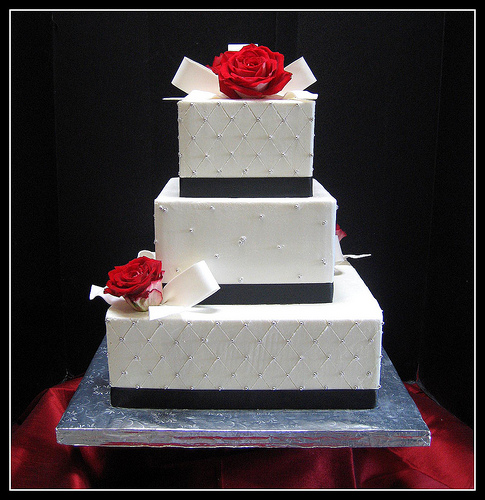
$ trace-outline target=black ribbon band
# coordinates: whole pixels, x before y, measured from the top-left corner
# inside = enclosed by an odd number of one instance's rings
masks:
[[[333,301],[333,283],[301,283],[279,284],[242,284],[221,284],[219,290],[208,298],[201,302],[201,304],[216,305],[236,304],[241,305],[268,304],[295,304],[328,303]]]
[[[167,409],[369,409],[376,407],[377,397],[377,390],[371,389],[337,389],[315,390],[198,390],[127,388],[111,387],[111,403],[113,407]]]
[[[311,197],[313,193],[313,187],[312,177],[251,177],[229,178],[188,178],[182,177],[180,180],[180,197],[198,197],[205,198],[209,197],[250,198],[265,197],[263,198],[284,197]]]

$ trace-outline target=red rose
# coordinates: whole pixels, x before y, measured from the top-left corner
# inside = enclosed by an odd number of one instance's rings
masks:
[[[219,76],[219,85],[221,92],[233,99],[249,97],[250,98],[260,98],[278,93],[290,81],[292,74],[284,70],[284,56],[277,52],[273,52],[265,46],[258,46],[251,44],[243,47],[239,52],[227,51],[215,57],[211,70]]]
[[[139,257],[122,266],[116,266],[113,270],[108,273],[109,279],[106,285],[104,292],[118,297],[122,297],[136,309],[140,311],[147,311],[149,305],[160,305],[162,298],[162,279],[163,273],[161,261],[144,257]]]

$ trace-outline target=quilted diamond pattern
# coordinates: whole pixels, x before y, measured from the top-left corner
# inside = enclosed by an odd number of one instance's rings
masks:
[[[179,176],[184,177],[239,177],[243,176],[258,177],[274,176],[279,177],[300,176],[311,177],[313,169],[314,123],[315,101],[277,100],[248,101],[236,100],[211,100],[200,102],[189,102],[181,100],[178,105],[179,149]]]
[[[120,387],[142,387],[196,389],[322,389],[377,388],[379,382],[381,323],[375,320],[356,321],[352,320],[247,320],[242,319],[220,320],[213,318],[188,321],[178,316],[159,321],[149,321],[146,314],[137,314],[138,319],[126,318],[108,319],[107,327],[109,371],[111,384]]]

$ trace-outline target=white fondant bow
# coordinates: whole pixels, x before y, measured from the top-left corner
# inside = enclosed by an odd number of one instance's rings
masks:
[[[163,289],[163,297],[162,304],[158,306],[149,306],[149,316],[150,320],[157,319],[176,313],[181,312],[198,304],[213,294],[221,288],[215,279],[205,261],[201,261],[186,269],[167,283]]]
[[[220,287],[205,261],[201,261],[194,264],[168,282],[163,289],[163,295],[162,304],[158,306],[149,306],[149,319],[152,320],[161,318],[184,311],[198,304],[213,294],[220,289]],[[123,298],[104,293],[104,288],[96,285],[92,285],[89,298],[91,300],[99,296],[109,304],[113,305],[117,303],[124,302]],[[138,257],[145,256],[151,258],[155,258],[154,253],[149,251],[140,251]]]
[[[210,69],[186,57],[184,57],[171,83],[184,92],[188,94],[184,99],[193,100],[203,100],[215,98],[229,98],[220,92],[218,76]],[[274,95],[266,97],[272,99],[317,99],[318,95],[305,91],[307,87],[316,82],[316,79],[304,58],[300,58],[283,68],[292,74],[292,78],[281,91]],[[229,50],[235,47],[239,49],[240,45],[235,46],[229,45]]]

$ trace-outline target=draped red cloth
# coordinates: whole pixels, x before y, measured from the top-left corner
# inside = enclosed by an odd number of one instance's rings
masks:
[[[103,489],[117,488],[152,489],[182,488],[193,489],[219,488],[242,489],[256,488],[317,489],[394,488],[417,489],[474,489],[474,442],[472,429],[434,402],[414,384],[405,384],[432,434],[431,447],[389,448],[231,449],[135,448],[77,447],[57,444],[55,429],[81,379],[77,378],[46,390],[37,397],[21,419],[12,427],[11,456],[11,489],[47,488],[78,489],[84,488]]]

